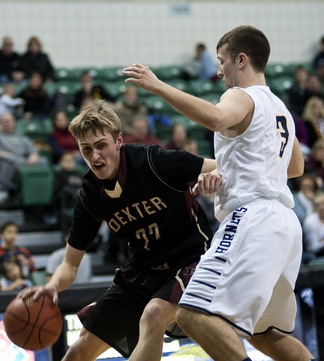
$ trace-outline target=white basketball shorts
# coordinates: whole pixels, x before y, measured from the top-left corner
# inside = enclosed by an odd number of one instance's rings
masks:
[[[218,315],[230,323],[241,337],[248,338],[254,334],[265,332],[271,326],[289,334],[293,331],[296,313],[296,303],[295,296],[293,291],[300,267],[302,251],[302,232],[300,224],[294,212],[276,200],[258,200],[236,209],[227,216],[214,236],[211,247],[202,257],[196,270],[179,303],[180,306],[192,308],[213,315]]]

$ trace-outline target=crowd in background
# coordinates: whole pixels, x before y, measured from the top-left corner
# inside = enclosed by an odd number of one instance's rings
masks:
[[[211,146],[202,152],[198,141],[185,124],[174,122],[168,113],[158,112],[142,100],[139,89],[131,85],[125,85],[122,93],[116,94],[110,84],[102,84],[95,79],[89,70],[80,71],[78,82],[74,92],[67,94],[58,91],[50,92],[51,85],[57,82],[55,69],[48,54],[44,52],[39,37],[31,36],[27,44],[25,53],[21,54],[15,51],[13,39],[6,35],[3,39],[0,55],[0,207],[6,210],[6,204],[19,194],[20,181],[19,168],[23,166],[49,165],[53,168],[55,175],[53,191],[53,209],[58,210],[63,204],[71,206],[82,181],[82,175],[86,168],[75,140],[68,130],[69,121],[92,99],[105,99],[121,119],[123,127],[124,141],[131,143],[157,144],[167,149],[181,149],[205,156],[213,157],[211,132],[203,129],[203,141]],[[324,256],[324,36],[320,41],[318,51],[307,64],[296,66],[292,83],[282,98],[292,113],[296,126],[296,135],[300,142],[305,159],[305,173],[302,177],[288,181],[295,198],[295,211],[304,229],[304,263],[312,262]],[[15,238],[17,231],[17,224],[9,223],[2,226],[2,235],[3,243],[0,249],[0,262],[5,261],[2,254],[10,253],[12,262],[2,267],[5,276],[1,288],[5,290],[26,285],[26,280],[33,268],[29,253],[8,245],[7,239]],[[196,81],[216,83],[222,82],[217,77],[217,67],[203,42],[195,45],[195,52],[193,58],[183,65],[180,77],[184,82]],[[31,138],[21,130],[35,121],[51,129],[42,140]],[[210,220],[215,232],[219,224],[213,216],[213,199],[200,196],[199,200]],[[162,123],[168,129],[166,137],[157,131],[158,123]],[[26,259],[29,263],[29,272],[22,273]],[[17,271],[17,262],[21,269]],[[12,287],[10,279],[15,281]]]

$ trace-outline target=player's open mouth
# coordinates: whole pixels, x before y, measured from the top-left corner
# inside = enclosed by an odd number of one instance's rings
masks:
[[[93,163],[94,168],[97,168],[98,169],[103,167],[105,165],[102,163]]]

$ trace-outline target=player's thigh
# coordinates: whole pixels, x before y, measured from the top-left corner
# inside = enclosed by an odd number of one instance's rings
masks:
[[[75,343],[71,345],[62,361],[89,361],[96,360],[98,356],[108,349],[110,346],[92,333],[87,330],[83,327],[81,330],[79,338]]]

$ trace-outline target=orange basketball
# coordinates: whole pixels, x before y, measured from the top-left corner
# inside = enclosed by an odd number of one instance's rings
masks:
[[[3,320],[6,334],[11,341],[18,346],[28,350],[38,350],[52,346],[57,340],[61,334],[63,322],[60,310],[55,304],[53,304],[48,296],[40,296],[36,301],[32,298],[27,299],[17,298],[13,299],[9,304],[6,309]]]

